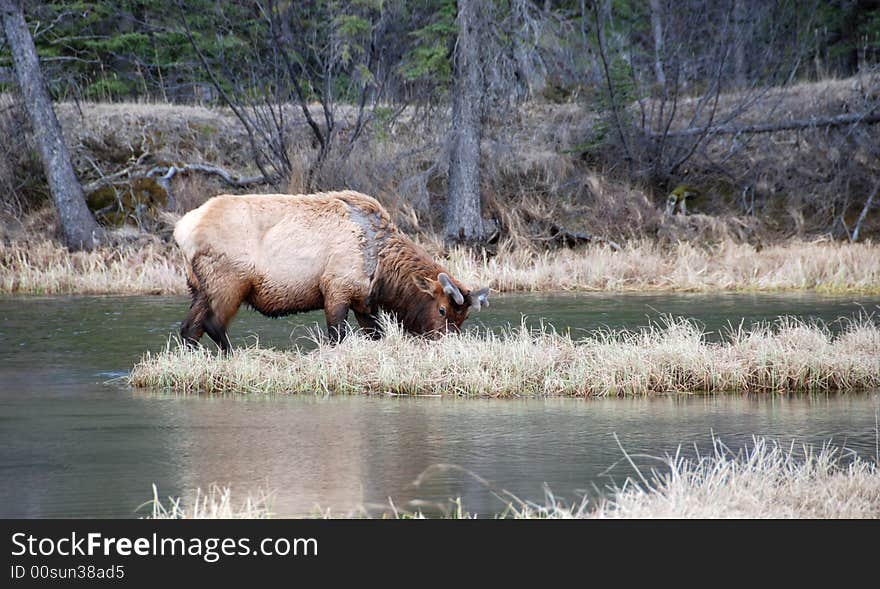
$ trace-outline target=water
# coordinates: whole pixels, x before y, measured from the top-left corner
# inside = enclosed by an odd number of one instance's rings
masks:
[[[180,397],[156,392],[132,391],[113,379],[124,374],[145,350],[161,350],[188,308],[184,298],[136,297],[3,297],[0,306],[0,517],[137,517],[155,482],[162,496],[189,494],[212,483],[231,485],[236,495],[272,489],[274,511],[281,516],[311,515],[318,506],[342,515],[362,506],[375,512],[391,498],[398,507],[437,510],[458,496],[469,511],[490,515],[505,507],[492,493],[501,488],[527,500],[542,501],[545,482],[556,495],[572,500],[633,474],[614,436],[644,469],[660,464],[654,458],[682,446],[689,452],[709,450],[713,433],[735,450],[759,434],[787,442],[820,444],[830,440],[871,458],[876,455],[877,394],[800,397],[730,395],[617,399],[486,400],[367,397]],[[771,320],[783,313],[834,324],[836,318],[880,310],[878,298],[795,295],[521,295],[495,298],[474,324],[492,328],[520,321],[523,313],[532,325],[544,321],[561,329],[630,328],[658,319],[660,312],[693,317],[717,334],[731,323]],[[286,347],[302,342],[310,327],[324,321],[319,313],[272,321],[244,309],[232,327],[233,344],[251,343],[258,334],[260,345]]]

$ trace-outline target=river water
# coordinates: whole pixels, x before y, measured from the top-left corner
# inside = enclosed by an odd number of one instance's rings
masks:
[[[713,434],[735,451],[759,435],[794,444],[833,442],[869,458],[877,455],[878,394],[827,396],[715,395],[642,398],[490,400],[419,398],[291,396],[279,397],[181,397],[157,391],[133,391],[118,380],[146,350],[162,349],[187,311],[188,300],[178,297],[0,297],[0,517],[138,517],[146,514],[154,482],[161,496],[185,496],[214,483],[232,486],[235,498],[270,490],[272,510],[279,516],[306,516],[320,508],[341,516],[363,507],[376,514],[392,502],[400,508],[440,512],[458,497],[466,510],[488,516],[505,508],[496,495],[503,490],[525,500],[543,502],[545,484],[557,496],[573,501],[585,493],[594,495],[636,473],[624,459],[623,447],[643,471],[660,465],[657,459],[681,446],[687,454],[710,449]],[[731,326],[791,315],[822,321],[835,330],[837,318],[880,312],[880,297],[797,295],[660,295],[558,294],[497,296],[472,325],[496,328],[525,321],[584,333],[597,328],[634,328],[660,319],[661,314],[691,317],[702,323],[714,339]],[[324,322],[320,313],[272,321],[243,309],[230,329],[234,344],[245,344],[259,337],[260,345],[282,347],[303,343],[309,328]]]

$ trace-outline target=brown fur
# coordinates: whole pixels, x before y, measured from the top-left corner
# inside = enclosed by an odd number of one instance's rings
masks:
[[[185,257],[187,278],[193,298],[190,314],[181,326],[181,336],[192,344],[206,332],[226,351],[229,347],[226,329],[243,301],[264,314],[272,317],[324,308],[331,340],[336,341],[345,336],[347,311],[354,311],[359,324],[372,335],[379,335],[375,317],[380,309],[393,313],[408,331],[418,334],[440,334],[459,329],[472,303],[469,289],[452,280],[465,299],[459,306],[444,291],[437,276],[445,270],[396,228],[377,200],[357,192],[347,191],[303,195],[219,195],[180,219],[173,234]]]

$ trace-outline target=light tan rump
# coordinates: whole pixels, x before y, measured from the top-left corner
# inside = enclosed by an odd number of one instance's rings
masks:
[[[174,237],[192,268],[193,273],[212,304],[222,307],[225,299],[245,300],[268,316],[323,308],[325,298],[341,296],[354,303],[366,301],[370,291],[371,237],[362,220],[385,216],[380,206],[373,198],[354,192],[332,192],[312,195],[223,195],[215,197],[183,217],[175,227]]]

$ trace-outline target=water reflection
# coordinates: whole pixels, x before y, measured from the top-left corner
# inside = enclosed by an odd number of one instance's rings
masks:
[[[187,309],[186,299],[153,297],[0,297],[0,517],[133,517],[156,482],[162,495],[187,495],[212,483],[229,484],[238,496],[271,488],[276,512],[285,516],[310,515],[318,506],[344,515],[364,504],[378,511],[391,500],[401,508],[433,506],[461,496],[465,508],[486,515],[504,508],[492,491],[504,489],[524,499],[541,501],[545,482],[557,495],[571,499],[633,474],[614,436],[644,469],[658,464],[653,458],[683,446],[687,452],[709,451],[712,432],[736,450],[757,435],[799,442],[845,444],[865,456],[877,456],[877,395],[798,397],[772,396],[726,396],[617,399],[480,400],[368,397],[249,397],[182,398],[173,395],[133,391],[106,380],[124,373],[144,351],[162,349]],[[877,298],[737,295],[521,295],[497,298],[475,323],[492,328],[519,322],[521,314],[574,330],[643,325],[660,312],[696,317],[712,331],[732,322],[772,319],[782,313],[827,321],[878,307]],[[239,344],[258,333],[262,345],[289,347],[295,337],[323,320],[318,313],[274,322],[244,310],[232,328]],[[459,468],[435,468],[440,463]]]
[[[215,481],[240,489],[270,488],[275,491],[274,510],[284,516],[313,514],[317,505],[343,515],[365,504],[374,512],[387,509],[389,498],[399,508],[437,510],[459,496],[467,509],[488,515],[505,507],[495,494],[503,490],[527,500],[542,500],[544,482],[559,496],[574,500],[582,493],[595,493],[634,474],[614,436],[641,469],[657,467],[662,456],[681,446],[685,454],[710,451],[712,434],[735,450],[751,443],[752,435],[764,435],[785,444],[822,443],[830,440],[868,457],[875,456],[877,395],[811,397],[726,396],[580,400],[568,399],[512,401],[386,398],[352,398],[212,399],[155,398],[179,405],[183,487],[189,489]],[[435,468],[440,463],[457,468]]]

